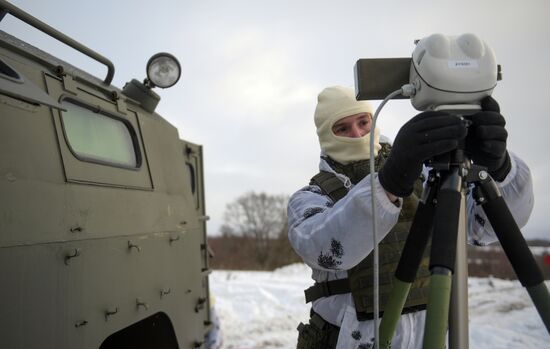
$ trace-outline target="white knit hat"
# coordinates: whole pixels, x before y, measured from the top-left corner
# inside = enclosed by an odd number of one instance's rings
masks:
[[[318,101],[314,116],[314,119],[321,148],[324,153],[336,161],[345,164],[355,161],[368,159],[370,156],[370,133],[358,138],[354,138],[339,136],[335,135],[332,131],[333,125],[339,120],[345,117],[361,113],[368,113],[373,115],[372,107],[368,101],[357,101],[353,89],[340,86],[332,86],[324,89],[318,96]],[[376,156],[380,148],[379,139],[379,129],[374,129],[375,147],[374,152]]]

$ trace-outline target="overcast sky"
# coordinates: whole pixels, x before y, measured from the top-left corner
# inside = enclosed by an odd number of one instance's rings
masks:
[[[208,224],[209,233],[215,235],[222,223],[225,205],[249,190],[289,195],[304,185],[317,172],[319,149],[313,119],[317,95],[324,87],[335,84],[353,86],[353,67],[358,58],[406,57],[411,55],[414,41],[434,33],[457,35],[468,32],[476,34],[493,47],[504,77],[493,92],[507,121],[510,149],[522,157],[532,169],[535,188],[535,208],[528,225],[522,230],[528,238],[550,238],[547,219],[550,209],[549,119],[550,79],[550,25],[548,21],[550,2],[545,0],[515,1],[510,0],[414,1],[363,1],[234,0],[230,1],[198,0],[117,1],[107,0],[82,1],[68,0],[11,0],[14,4],[107,57],[115,64],[114,85],[121,87],[132,78],[144,79],[147,59],[156,52],[170,52],[179,58],[183,67],[182,80],[170,90],[157,90],[163,99],[156,111],[179,129],[181,138],[203,145],[205,154],[207,210],[211,218]],[[31,43],[103,79],[106,73],[103,66],[72,50],[64,47],[8,15],[0,24],[0,29],[23,37]],[[378,119],[382,133],[393,139],[401,125],[416,114],[409,101],[390,101]]]

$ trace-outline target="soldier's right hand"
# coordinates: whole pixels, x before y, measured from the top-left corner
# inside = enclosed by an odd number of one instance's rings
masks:
[[[405,197],[412,193],[414,183],[420,176],[423,162],[437,155],[449,152],[457,148],[459,141],[465,138],[467,133],[466,127],[459,117],[442,111],[427,111],[417,115],[402,126],[396,137],[389,157],[379,173],[379,179],[382,186],[386,191],[400,197]]]

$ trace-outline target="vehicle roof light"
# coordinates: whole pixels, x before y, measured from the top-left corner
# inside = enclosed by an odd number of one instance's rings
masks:
[[[177,83],[181,75],[181,67],[179,62],[173,55],[166,53],[157,53],[148,60],[147,67],[147,77],[149,84],[153,87],[167,88],[172,86]]]

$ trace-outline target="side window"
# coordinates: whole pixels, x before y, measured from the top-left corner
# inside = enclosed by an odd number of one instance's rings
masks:
[[[141,166],[141,156],[135,132],[130,124],[124,120],[115,117],[101,111],[93,110],[78,102],[66,99],[62,104],[68,111],[61,113],[63,129],[68,145],[75,156],[82,161],[94,162],[119,167],[136,169]]]
[[[13,80],[18,82],[22,82],[22,80],[19,74],[12,68],[3,61],[0,58],[0,74],[2,74],[2,77],[9,78]]]
[[[203,193],[202,184],[201,151],[201,147],[194,144],[181,141],[182,147],[182,152],[187,170],[188,183],[185,183],[186,187],[190,188],[194,198],[195,205],[195,209],[200,210],[201,208],[201,202]]]
[[[188,162],[186,162],[187,168],[188,168],[191,187],[192,193],[195,194],[196,192],[196,182],[195,171],[193,165]]]

